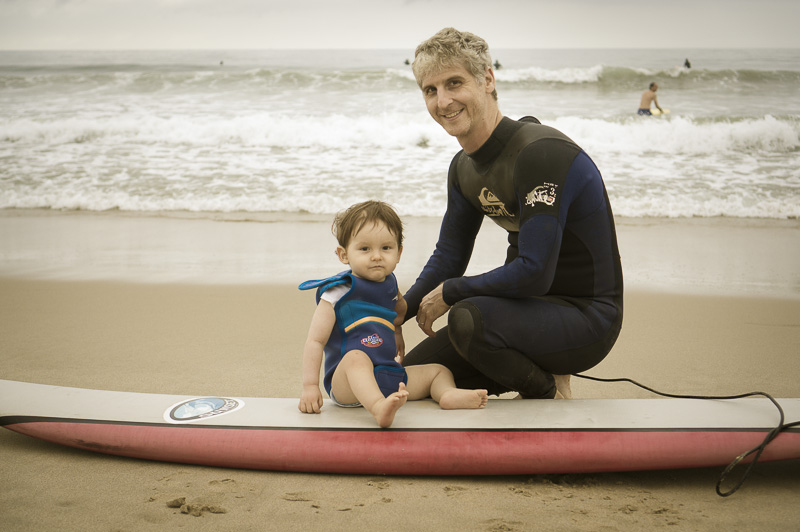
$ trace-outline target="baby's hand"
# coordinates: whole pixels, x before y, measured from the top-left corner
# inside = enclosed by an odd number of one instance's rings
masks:
[[[303,389],[298,408],[302,413],[320,413],[323,403],[323,398],[318,385],[306,385]]]

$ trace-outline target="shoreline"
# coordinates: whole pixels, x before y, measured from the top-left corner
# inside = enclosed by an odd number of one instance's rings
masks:
[[[292,213],[163,213],[68,211],[0,209],[0,277],[24,279],[97,280],[155,283],[208,284],[256,284],[297,283],[344,269],[333,255],[336,243],[330,232],[331,215]],[[721,218],[617,218],[617,232],[626,288],[673,293],[753,295],[800,299],[800,220]],[[435,247],[440,217],[405,217],[405,252],[396,272],[402,288],[410,287]],[[505,232],[488,221],[481,229],[467,275],[476,275],[501,265],[505,257]]]

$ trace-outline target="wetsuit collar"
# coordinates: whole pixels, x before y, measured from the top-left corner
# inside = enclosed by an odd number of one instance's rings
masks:
[[[523,117],[520,121],[516,121],[504,116],[487,141],[477,150],[471,154],[467,154],[476,164],[481,165],[489,164],[497,158],[513,136],[523,125],[523,122],[541,123],[536,118],[530,117]]]

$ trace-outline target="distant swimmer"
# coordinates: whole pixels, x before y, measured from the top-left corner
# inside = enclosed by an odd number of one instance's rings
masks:
[[[410,65],[410,61],[407,59],[405,59],[405,65]]]
[[[658,104],[656,93],[658,89],[657,82],[653,82],[649,85],[649,89],[643,92],[641,99],[640,106],[638,110],[639,115],[651,116],[652,114],[650,109],[652,103],[661,112],[663,113],[663,109]]]
[[[686,58],[684,63],[684,67],[687,69],[691,69],[691,64],[688,58]]]
[[[495,60],[494,65],[495,70],[498,70],[502,68],[502,67],[501,63],[497,60]]]

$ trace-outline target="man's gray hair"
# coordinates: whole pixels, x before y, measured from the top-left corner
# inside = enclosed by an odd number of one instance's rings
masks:
[[[428,75],[453,67],[463,67],[471,73],[479,83],[483,84],[486,69],[492,67],[492,61],[489,52],[489,47],[485,40],[474,34],[457,30],[453,28],[444,28],[432,37],[419,44],[415,52],[415,57],[412,67],[418,85],[422,88],[422,81]],[[492,94],[496,101],[497,95],[496,90]]]

